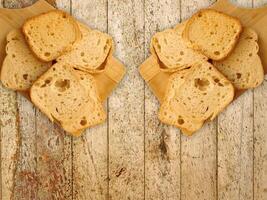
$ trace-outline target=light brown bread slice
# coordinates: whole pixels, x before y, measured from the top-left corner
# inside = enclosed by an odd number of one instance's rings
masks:
[[[183,38],[191,48],[201,51],[205,55],[209,58],[213,60],[221,60],[228,56],[233,49],[237,41],[242,30],[242,26],[238,19],[232,17],[214,10],[209,9],[201,10],[192,16],[188,21],[183,32]]]
[[[52,62],[43,62],[39,60],[33,55],[31,51],[27,45],[23,35],[20,30],[13,30],[7,35],[6,56],[4,60],[1,71],[1,80],[4,86],[11,89],[16,90],[24,91],[29,89],[35,80],[42,74],[50,68]]]
[[[169,125],[174,125],[179,128],[181,128],[182,132],[187,135],[191,135],[194,132],[202,127],[203,123],[203,121],[199,121],[191,119],[186,113],[181,106],[177,105],[176,104],[175,95],[176,97],[176,91],[183,85],[188,74],[187,72],[189,71],[190,73],[190,70],[183,70],[175,73],[170,77],[168,83],[165,95],[163,102],[160,107],[159,114],[158,116],[161,121]]]
[[[260,58],[258,54],[259,47],[257,43],[258,39],[256,32],[249,28],[245,28],[242,33],[240,37],[239,41],[233,51],[227,58],[222,61],[213,61],[214,66],[230,80],[237,89],[245,89],[252,88],[256,87],[261,84],[264,79],[264,73],[262,64]]]
[[[76,135],[80,133],[82,129],[101,123],[105,120],[106,116],[103,107],[100,102],[96,89],[96,84],[94,78],[88,74],[81,74],[81,72],[74,70],[70,65],[58,63],[54,65],[34,83],[30,91],[30,96],[33,103],[44,113],[48,116],[51,121],[55,121],[61,125],[63,129],[72,134]]]
[[[81,33],[78,25],[74,19],[71,16],[64,12],[59,10],[54,10],[34,17],[29,19],[24,23],[23,28],[23,32],[25,35],[28,43],[30,47],[35,54],[38,58],[44,61],[51,61],[55,59],[61,55],[71,50],[74,43],[81,38]]]
[[[72,132],[77,132],[77,129],[82,131],[79,133],[73,134],[75,135],[80,135],[83,130],[88,127],[90,127],[101,123],[105,121],[106,119],[106,114],[102,104],[100,101],[99,94],[97,90],[97,85],[95,80],[93,76],[85,72],[79,70],[75,70],[75,75],[80,78],[80,82],[88,92],[89,93],[85,104],[82,111],[83,112],[83,116],[77,118],[64,126],[65,130],[69,130]]]
[[[207,60],[208,58],[200,53],[188,47],[184,41],[181,36],[185,26],[185,24],[181,24],[178,26],[176,26],[175,30],[173,29],[168,29],[157,33],[153,36],[151,44],[151,51],[153,55],[158,57],[160,61],[164,64],[164,68],[168,71],[172,71],[181,70],[186,68],[189,66],[193,65],[196,61]]]
[[[93,72],[101,71],[103,68],[103,64],[107,58],[107,57],[112,55],[112,38],[108,35],[99,31],[95,30],[90,30],[89,28],[82,24],[80,24],[80,28],[82,35],[82,39],[76,43],[75,44],[73,50],[61,56],[57,59],[57,61],[74,65],[79,69],[84,71]]]
[[[207,62],[202,62],[191,67],[185,75],[181,74],[181,72],[175,72],[170,78],[164,99],[159,112],[159,119],[164,123],[176,126],[182,129],[185,134],[190,134],[200,129],[205,121],[214,119],[233,99],[234,95],[234,89],[230,81],[229,81],[212,65]]]

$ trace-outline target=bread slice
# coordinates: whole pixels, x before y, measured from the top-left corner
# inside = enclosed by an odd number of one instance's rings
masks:
[[[110,56],[112,53],[112,38],[108,35],[99,31],[90,29],[84,25],[83,24],[79,24],[82,35],[82,39],[75,44],[73,50],[61,56],[56,61],[61,62],[74,65],[79,69],[84,71],[93,72],[100,71],[104,66],[103,64],[109,55]]]
[[[191,119],[186,113],[182,107],[178,105],[175,105],[175,101],[176,91],[183,85],[188,74],[187,72],[191,70],[184,70],[175,73],[170,77],[168,83],[163,102],[160,107],[159,113],[158,118],[159,116],[160,121],[169,125],[174,125],[179,128],[181,128],[184,134],[190,135],[195,131],[201,128],[203,124],[203,121],[199,121]]]
[[[173,29],[168,29],[157,33],[153,36],[151,44],[151,51],[153,55],[158,57],[161,62],[162,62],[165,69],[165,70],[170,71],[182,70],[192,65],[197,61],[201,61],[202,60],[206,61],[208,58],[200,53],[188,47],[182,38],[182,33],[184,29],[185,25],[186,24],[181,24],[178,26],[176,26],[175,30]]]
[[[227,80],[214,66],[207,62],[202,62],[193,66],[186,72],[176,72],[170,77],[163,102],[160,108],[159,115],[159,119],[164,123],[176,126],[181,129],[186,134],[191,134],[201,128],[203,124],[206,120],[212,120],[233,100],[234,94],[234,89],[230,81]]]
[[[59,10],[53,10],[48,12],[34,17],[27,20],[24,24],[22,30],[26,37],[28,43],[30,47],[35,54],[38,58],[44,61],[51,61],[55,59],[61,55],[71,50],[73,44],[81,38],[81,33],[78,25],[74,19],[71,16],[64,12]]]
[[[188,21],[183,32],[183,38],[191,48],[201,51],[205,55],[209,58],[213,60],[221,60],[228,56],[233,49],[238,40],[240,34],[242,30],[241,22],[237,19],[227,15],[214,10],[209,9],[205,9],[201,10],[192,16]]]
[[[75,75],[80,79],[80,83],[85,87],[89,94],[89,95],[83,108],[83,116],[79,118],[79,117],[74,119],[74,121],[72,121],[64,126],[65,129],[68,130],[73,133],[73,135],[80,135],[85,128],[93,126],[101,123],[105,121],[106,119],[106,114],[102,104],[100,101],[99,94],[97,90],[97,85],[95,80],[93,76],[85,72],[77,70],[74,71]],[[77,129],[80,130],[80,133],[74,133],[72,131],[77,132]]]
[[[20,30],[13,30],[7,34],[6,56],[4,60],[1,71],[1,80],[4,86],[11,89],[15,90],[24,91],[28,90],[36,79],[42,74],[50,68],[52,62],[43,62],[39,60],[33,55],[31,51],[27,45],[23,35]]]
[[[61,125],[64,130],[74,135],[80,134],[81,130],[94,125],[101,123],[107,118],[103,107],[99,100],[99,99],[94,78],[89,74],[74,70],[70,65],[58,63],[55,64],[34,83],[30,91],[30,96],[33,103],[44,113],[48,116],[51,121],[55,121]]]
[[[257,45],[258,37],[255,31],[249,28],[245,28],[242,33],[240,37],[239,41],[233,51],[225,60],[221,61],[213,61],[214,66],[230,80],[237,89],[245,89],[252,88],[256,87],[262,83],[264,79],[264,73],[262,64],[260,58],[258,55],[259,46]]]

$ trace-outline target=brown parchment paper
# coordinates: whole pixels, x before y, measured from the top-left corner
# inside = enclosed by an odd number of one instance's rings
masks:
[[[5,56],[6,36],[11,30],[21,28],[25,20],[36,15],[55,9],[55,8],[43,0],[40,0],[31,6],[25,8],[19,9],[10,9],[0,8],[0,63],[2,64]],[[125,68],[123,64],[119,60],[114,57],[110,56],[107,60],[105,65],[104,70],[98,73],[92,74],[96,79],[98,91],[100,96],[100,100],[101,99],[103,103],[123,77],[125,73]],[[19,92],[22,94],[29,99],[29,95],[25,92]]]

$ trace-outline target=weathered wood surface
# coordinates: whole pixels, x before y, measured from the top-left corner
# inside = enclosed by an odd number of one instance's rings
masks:
[[[145,144],[145,171],[144,175],[145,179],[145,199],[180,199],[180,134],[178,129],[177,129],[162,125],[158,120],[157,115],[159,104],[156,98],[152,93],[147,85],[145,87],[145,130],[144,134]],[[173,26],[180,22],[180,2],[176,0],[164,1],[159,1],[149,0],[145,2],[145,56],[148,57],[150,53],[149,52],[150,42],[151,36],[157,32]]]
[[[151,36],[156,32],[172,26],[189,16],[198,9],[208,6],[215,1],[209,0],[188,1],[184,0],[168,0],[164,1],[154,0],[139,1],[100,0],[85,1],[79,0],[58,0],[49,2],[70,13],[91,27],[107,32],[113,36],[116,48],[115,55],[124,62],[127,67],[127,74],[123,81],[106,103],[108,114],[107,123],[88,130],[81,138],[72,138],[68,136],[59,128],[51,123],[23,97],[0,86],[0,96],[1,170],[0,195],[2,200],[15,199],[118,199],[168,199],[172,200],[181,199],[226,199],[267,200],[267,77],[262,85],[257,89],[248,91],[231,105],[213,122],[209,123],[200,131],[192,137],[181,136],[177,129],[162,125],[157,118],[158,102],[138,74],[137,67],[149,54],[149,45]],[[31,5],[35,0],[1,0],[1,7],[16,8]],[[247,7],[256,7],[265,4],[267,0],[260,1],[252,0],[235,0],[235,4]]]
[[[181,136],[181,199],[216,199],[216,120],[213,121],[206,124],[199,132],[199,134],[196,134],[191,137]],[[181,3],[181,13],[182,21],[186,19],[199,9],[209,6],[213,1],[208,0],[198,1],[190,1],[183,0]]]
[[[73,138],[73,199],[77,200],[82,199],[93,199],[97,200],[106,198],[108,194],[108,142],[107,121],[106,123],[91,129],[86,130],[86,133],[82,137],[78,138]],[[77,18],[88,25],[92,28],[96,28],[102,31],[107,32],[107,0],[96,0],[88,1],[80,0],[72,1],[72,14]]]
[[[19,133],[20,142],[19,149],[16,159],[15,171],[12,178],[13,182],[11,197],[15,199],[71,199],[72,195],[72,174],[71,145],[71,137],[65,135],[65,133],[58,127],[50,122],[42,113],[35,109],[31,103],[21,95],[17,95],[17,104],[18,110],[17,115],[18,120],[17,129]],[[27,6],[35,2],[26,0],[20,1],[4,0],[4,7],[9,8],[18,8]],[[70,2],[65,1],[64,6],[70,7]],[[2,134],[9,134],[6,132]],[[15,145],[13,148],[17,148]]]
[[[108,0],[108,33],[113,36],[116,50],[115,55],[125,63],[127,68],[127,73],[120,85],[109,99],[109,117],[108,121],[109,145],[109,199],[144,199],[144,84],[142,79],[139,75],[137,68],[142,62],[144,58],[144,1],[136,0],[127,0],[123,1],[113,0]]]
[[[232,104],[218,117],[218,137],[217,141],[218,147],[218,171],[218,199],[246,199],[248,200],[253,198],[253,98],[253,91],[248,91]],[[252,7],[252,0],[238,0],[234,2],[239,6]]]

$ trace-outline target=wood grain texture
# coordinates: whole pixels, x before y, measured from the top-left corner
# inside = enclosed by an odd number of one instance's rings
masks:
[[[253,147],[255,147],[255,153],[256,149],[255,141],[253,137],[253,125],[255,128],[255,115],[254,117],[255,103],[253,108],[253,91],[248,91],[238,99],[234,104],[230,106],[225,113],[219,116],[219,126],[218,149],[218,183],[219,199],[233,199],[237,198],[246,199],[252,199],[260,193],[255,191],[255,179],[259,175],[253,174],[254,170],[253,167],[255,159],[253,163]],[[246,7],[250,7],[256,2],[248,1],[235,1],[234,3],[240,6]],[[265,144],[264,140],[261,140],[260,146]]]
[[[234,102],[219,116],[218,123],[218,199],[240,199],[253,199],[253,110],[252,91],[248,91]]]
[[[23,8],[31,5],[37,1],[35,0],[3,0],[3,3],[4,7],[9,8]]]
[[[127,69],[127,73],[120,85],[109,99],[109,199],[144,199],[144,84],[138,73],[137,68],[144,59],[144,2],[137,0],[126,0],[122,1],[112,0],[108,0],[108,31],[113,37],[115,41],[115,55],[126,64]]]
[[[157,115],[159,103],[146,84],[145,91],[145,199],[180,199],[180,133],[178,129],[162,125],[159,121]],[[180,2],[175,0],[159,1],[150,0],[145,2],[145,56],[148,57],[151,37],[157,32],[172,27],[178,23],[180,19]]]
[[[254,90],[254,200],[262,200],[267,199],[267,123],[266,125],[267,117],[267,81],[267,77],[265,76],[264,83],[258,88]]]
[[[14,187],[15,181],[14,177],[17,167],[19,149],[20,143],[19,145],[20,138],[18,128],[18,121],[16,97],[16,93],[15,93],[4,88],[1,83],[0,88],[0,117],[1,123],[0,121],[1,144],[1,176],[1,195],[2,199],[11,199]]]
[[[11,198],[15,183],[14,177],[16,170],[18,159],[19,147],[20,143],[19,142],[20,140],[18,128],[18,121],[16,97],[16,93],[12,91],[8,90],[3,87],[2,83],[0,83],[0,103],[1,101],[0,108],[0,157],[1,155],[0,164],[0,195],[1,199],[11,199]],[[0,4],[0,8],[4,7],[3,6],[3,0],[1,0]]]
[[[15,182],[11,197],[15,199],[32,199],[37,198],[37,186],[36,163],[36,138],[35,125],[36,121],[35,114],[35,109],[31,103],[21,95],[17,95],[18,114],[18,118],[19,124],[18,128],[20,140],[20,147],[19,153],[17,158],[18,160],[15,167],[16,168],[14,176],[14,180]],[[4,0],[4,8],[19,8],[27,6],[32,4],[34,2],[25,0],[19,2],[10,0]]]
[[[105,199],[108,195],[108,146],[107,123],[102,124],[102,125],[88,129],[82,137],[78,138],[74,138],[73,143],[73,187],[74,199],[97,199]],[[95,28],[104,32],[107,32],[107,1],[103,0],[99,1],[97,0],[91,1],[77,0],[72,2],[72,12],[73,16],[90,26],[91,28]]]
[[[52,199],[72,199],[72,173],[71,150],[71,137],[66,135],[66,134],[61,128],[56,125],[51,124],[51,123],[42,113],[38,113],[36,116],[37,121],[36,126],[37,127],[36,131],[37,137],[36,141],[37,161],[37,168],[36,166],[38,183],[37,188],[37,194],[38,198],[47,200]]]
[[[253,91],[246,91],[246,93],[240,97],[234,102],[218,117],[218,166],[218,199],[253,199]],[[233,2],[236,5],[243,7],[252,7],[252,1],[237,0]]]
[[[39,110],[36,110],[36,140],[37,168],[36,166],[38,183],[37,191],[37,195],[39,199],[49,200],[50,199],[72,199],[72,151],[71,137],[66,134],[61,128],[54,124],[49,121],[46,116],[42,114]],[[70,12],[70,0],[59,0],[60,4],[57,5],[58,8]]]
[[[128,71],[125,78],[106,104],[109,115],[107,123],[88,130],[82,137],[73,139],[65,134],[60,128],[53,124],[20,95],[5,89],[0,84],[0,138],[1,146],[0,153],[1,157],[0,164],[1,172],[0,199],[6,200],[11,199],[80,199],[169,199],[174,200],[183,199],[245,199],[266,200],[267,195],[267,77],[262,85],[257,89],[248,91],[228,107],[226,111],[219,115],[218,122],[209,123],[200,131],[191,137],[180,136],[179,130],[160,124],[157,117],[158,102],[138,74],[137,67],[149,54],[149,44],[152,35],[156,32],[172,26],[179,21],[180,17],[184,19],[190,16],[194,11],[207,6],[213,2],[208,0],[189,1],[183,0],[171,0],[161,1],[157,0],[135,1],[102,0],[84,1],[56,0],[56,6],[61,9],[66,10],[91,27],[107,32],[113,36],[116,49],[114,54],[127,65]],[[13,8],[26,6],[31,4],[36,0],[4,0],[1,5]],[[265,4],[267,0],[234,0],[235,4],[247,7],[258,7]]]
[[[246,91],[246,93],[241,96],[226,109],[218,118],[218,183],[218,199],[253,199],[253,91]],[[233,2],[236,5],[244,7],[252,7],[252,1],[245,1],[240,0]]]
[[[203,128],[194,135],[192,137],[188,137],[183,135],[181,137],[181,198],[190,200],[193,199],[216,199],[217,192],[216,189],[216,120],[205,124]],[[195,12],[201,8],[208,7],[213,1],[204,0],[198,1],[187,1],[183,0],[181,3],[181,16],[183,20],[191,16]]]
[[[33,105],[24,97],[18,94],[17,95],[17,100],[19,120],[19,132],[21,141],[20,142],[20,152],[18,157],[19,161],[16,166],[17,168],[15,176],[15,185],[14,190],[12,195],[14,199],[20,199],[21,196],[24,199],[32,199],[37,198],[37,182],[36,163],[37,165],[36,158],[36,132],[35,126],[36,122],[35,113],[35,109]]]
[[[267,199],[267,122],[267,75],[265,75],[264,81],[262,85],[254,90],[254,117],[253,119],[254,123],[254,189],[254,200],[263,200]],[[253,0],[253,7],[259,7],[267,4],[267,0]]]
[[[29,101],[18,94],[19,133],[21,137],[21,141],[19,159],[18,165],[16,166],[15,183],[12,193],[12,197],[15,199],[34,199],[38,198],[43,199],[54,199],[52,198],[61,199],[70,199],[72,194],[71,187],[72,185],[70,180],[71,178],[71,157],[66,155],[71,155],[71,147],[70,138],[67,137],[62,130],[55,126],[44,116],[37,110],[33,106]],[[13,8],[23,7],[33,3],[32,1],[5,1],[4,5]]]

